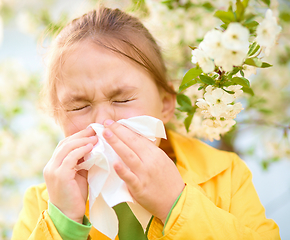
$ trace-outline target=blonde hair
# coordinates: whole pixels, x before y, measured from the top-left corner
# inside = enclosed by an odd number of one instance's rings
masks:
[[[129,15],[117,9],[112,9],[103,7],[99,7],[97,10],[93,10],[74,20],[64,27],[55,39],[51,47],[45,80],[42,92],[42,99],[46,104],[46,108],[51,111],[54,118],[58,116],[59,102],[57,95],[56,82],[61,79],[61,69],[66,57],[73,48],[75,43],[85,40],[89,40],[109,50],[122,55],[139,65],[147,71],[158,86],[170,93],[175,94],[174,90],[168,85],[165,65],[159,48],[151,34],[137,18]]]

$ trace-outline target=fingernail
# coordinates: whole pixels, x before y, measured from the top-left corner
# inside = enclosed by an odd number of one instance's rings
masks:
[[[97,137],[98,136],[92,136],[88,138],[95,140]]]
[[[87,126],[87,131],[94,132],[94,130],[90,125],[88,128]]]
[[[105,129],[104,132],[104,136],[108,138],[112,136],[113,134],[109,129]]]
[[[89,143],[85,146],[89,147],[93,147],[93,144],[91,143]]]
[[[114,123],[114,121],[110,119],[106,120],[105,119],[104,125],[107,126],[112,125],[110,124]]]

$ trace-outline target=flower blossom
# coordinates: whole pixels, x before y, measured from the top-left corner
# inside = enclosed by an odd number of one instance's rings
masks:
[[[257,72],[257,68],[253,66],[248,65],[244,65],[243,67],[244,77],[248,79],[252,74],[256,74]],[[237,74],[237,76],[241,77],[241,74]]]
[[[201,109],[197,108],[192,120],[192,123],[189,128],[189,132],[187,133],[183,127],[183,124],[180,124],[181,131],[183,130],[185,134],[189,134],[190,136],[194,136],[194,137],[207,139],[211,141],[216,140],[220,140],[220,136],[228,132],[235,123],[235,121],[230,119],[228,120],[219,120],[205,119],[203,114],[201,113]]]
[[[278,36],[282,29],[277,23],[277,21],[272,12],[269,8],[265,15],[265,19],[261,22],[257,28],[257,36],[256,40],[260,46],[265,47],[265,54],[268,56],[270,52],[270,48],[274,46]]]
[[[235,23],[230,23],[228,27],[224,33],[223,33],[221,38],[223,46],[228,49],[236,51],[240,51],[245,52],[247,53],[249,45],[249,38],[250,34],[248,28],[244,27],[239,23],[233,22]]]
[[[235,124],[236,123],[235,120],[231,119],[225,120],[219,120],[205,119],[202,123],[205,132],[210,141],[216,140],[220,140],[220,135],[222,135],[228,132]]]
[[[222,35],[222,32],[218,30],[214,29],[213,29],[206,33],[206,34],[203,41],[200,44],[200,48],[204,50],[210,58],[215,59],[222,54],[223,54],[224,50],[224,45],[223,47],[221,39]]]
[[[227,105],[228,104],[232,103],[234,100],[234,96],[233,98],[232,94],[229,94],[220,88],[215,88],[211,93],[207,93],[207,91],[204,95],[205,101],[209,106],[209,108],[207,110],[209,114],[213,117],[219,117],[226,111]]]
[[[223,53],[218,57],[215,60],[216,65],[220,66],[222,67],[224,71],[228,71],[229,72],[233,70],[233,66],[238,66],[242,65],[247,55],[247,53],[248,52],[225,49]]]
[[[201,124],[204,132],[207,137],[212,141],[213,139],[220,140],[220,135],[224,134],[230,130],[232,126],[236,123],[234,119],[239,112],[243,109],[241,103],[234,103],[235,100],[241,95],[243,91],[241,90],[242,86],[238,85],[232,85],[228,87],[224,90],[220,88],[215,88],[210,85],[205,90],[204,98],[198,99],[197,100],[196,104],[200,109],[204,119]],[[225,90],[233,92],[233,94],[226,92]]]
[[[225,33],[214,29],[210,31],[205,35],[204,40],[200,43],[199,48],[203,50],[206,54],[208,56],[213,59],[215,64],[222,67],[224,71],[232,71],[233,66],[239,66],[243,64],[244,60],[247,56],[248,49],[249,45],[249,30],[241,25],[240,23],[230,23]]]
[[[234,92],[234,94],[232,94],[233,98],[236,99],[240,96],[242,95],[243,91],[241,90],[242,86],[240,85],[230,85],[230,86],[223,88],[228,91]]]
[[[209,58],[209,57],[203,50],[199,49],[194,49],[192,52],[192,63],[198,63],[202,69],[204,73],[209,73],[213,71],[214,71],[215,66],[213,60]]]

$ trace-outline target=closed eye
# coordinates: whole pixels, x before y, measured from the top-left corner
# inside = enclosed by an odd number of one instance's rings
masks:
[[[74,108],[70,110],[67,111],[79,111],[83,109],[84,109],[90,105],[85,105],[85,106]]]
[[[126,100],[116,100],[112,102],[114,103],[125,103],[130,101],[132,101],[128,99]]]

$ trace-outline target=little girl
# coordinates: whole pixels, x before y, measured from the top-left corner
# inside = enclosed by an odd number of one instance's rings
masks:
[[[93,227],[89,221],[88,208],[88,192],[87,171],[83,170],[76,171],[75,167],[92,148],[98,142],[98,138],[91,127],[87,128],[91,123],[103,124],[105,128],[103,136],[122,160],[114,165],[115,171],[126,184],[133,198],[153,216],[145,233],[127,205],[116,206],[119,222],[119,233],[117,239],[172,239],[176,240],[189,239],[280,239],[278,227],[273,220],[266,219],[264,209],[260,202],[251,180],[251,173],[245,165],[235,154],[216,150],[195,139],[185,137],[167,129],[168,140],[154,143],[123,126],[115,121],[136,116],[148,115],[160,119],[165,124],[173,117],[175,106],[175,92],[167,82],[166,71],[159,48],[151,35],[138,19],[118,10],[101,7],[84,15],[68,24],[59,34],[53,44],[48,67],[46,83],[43,90],[54,117],[67,137],[59,143],[44,170],[45,183],[28,189],[24,199],[24,206],[14,230],[12,239],[48,239],[91,239],[100,240],[108,238]]]

